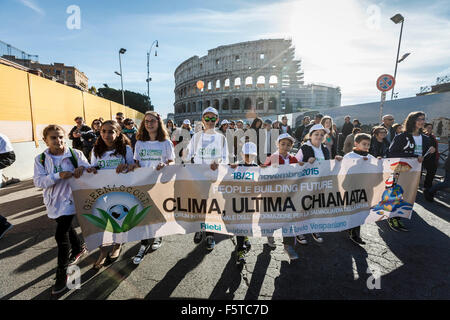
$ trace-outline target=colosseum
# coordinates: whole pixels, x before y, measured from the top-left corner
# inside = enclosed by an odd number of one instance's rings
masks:
[[[174,74],[175,78],[175,121],[179,126],[185,118],[195,122],[201,118],[201,113],[206,107],[213,106],[219,111],[220,118],[229,120],[244,119],[252,119],[256,116],[264,118],[292,112],[304,106],[310,107],[321,104],[316,101],[312,101],[311,94],[314,90],[322,93],[325,106],[331,106],[340,105],[340,89],[323,86],[305,86],[303,80],[303,73],[300,60],[295,60],[295,49],[292,45],[291,40],[277,39],[264,40],[252,41],[217,47],[208,51],[208,55],[202,57],[194,56],[180,64],[176,69]],[[200,91],[196,85],[199,80],[203,80],[204,88]]]

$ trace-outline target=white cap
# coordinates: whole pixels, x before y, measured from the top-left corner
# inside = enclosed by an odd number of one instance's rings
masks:
[[[190,125],[191,123],[189,119],[185,119],[183,122],[183,124]]]
[[[255,144],[251,142],[248,142],[244,144],[242,148],[242,153],[245,155],[257,155],[257,148],[256,144]]]
[[[292,136],[287,133],[285,133],[280,135],[279,136],[277,140],[277,144],[280,140],[285,139],[290,139],[294,144],[295,140]]]
[[[223,121],[222,119],[220,126],[227,124],[229,124],[229,121],[225,119]]]
[[[202,116],[207,113],[213,113],[218,116],[219,114],[217,110],[218,109],[216,109],[212,107],[210,107],[206,108],[202,113]]]
[[[310,134],[314,131],[320,130],[324,130],[327,134],[330,132],[329,129],[325,128],[322,124],[316,124],[314,125],[310,128],[309,133]]]

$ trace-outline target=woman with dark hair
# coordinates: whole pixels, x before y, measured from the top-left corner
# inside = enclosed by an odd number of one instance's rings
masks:
[[[353,126],[356,127],[361,128],[361,124],[359,120],[358,119],[354,119],[353,122]]]
[[[81,132],[81,136],[83,143],[83,152],[87,159],[90,159],[90,155],[91,151],[97,140],[97,139],[100,135],[100,127],[102,123],[99,119],[94,119],[91,124],[91,130],[83,132]]]
[[[387,135],[387,129],[384,127],[380,126],[373,128],[373,134],[371,140],[370,146],[369,153],[375,157],[380,158],[386,158],[389,147],[389,143],[386,137]]]
[[[250,128],[251,129],[255,130],[256,138],[257,152],[259,156],[260,153],[260,140],[259,131],[262,130],[263,126],[263,122],[261,118],[256,117],[253,121]],[[258,155],[257,160],[258,165],[260,165],[262,163],[259,158],[260,158]]]
[[[413,157],[417,158],[419,162],[424,164],[424,156],[428,151],[427,159],[429,158],[433,159],[433,155],[429,155],[436,151],[434,147],[431,146],[431,142],[428,136],[422,134],[425,121],[425,112],[417,111],[409,114],[406,119],[403,126],[405,131],[395,137],[390,146],[388,152],[388,158],[404,157],[403,158]],[[389,226],[394,230],[408,231],[398,217],[388,219]],[[432,186],[425,185],[425,190]]]
[[[402,133],[403,132],[403,128],[402,124],[396,123],[392,126],[392,127],[395,133],[395,137],[396,136]]]
[[[320,122],[324,128],[328,129],[329,133],[328,132],[325,136],[324,143],[328,149],[331,155],[331,158],[334,159],[334,158],[337,154],[337,136],[335,131],[333,128],[333,121],[331,117],[329,116],[324,116]]]

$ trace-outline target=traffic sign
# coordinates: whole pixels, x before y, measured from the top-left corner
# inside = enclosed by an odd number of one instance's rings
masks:
[[[378,78],[376,83],[378,90],[383,91],[383,92],[391,90],[394,86],[395,85],[395,81],[394,77],[388,74],[383,74]]]

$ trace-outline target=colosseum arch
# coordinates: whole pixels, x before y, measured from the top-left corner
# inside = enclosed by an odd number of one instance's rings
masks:
[[[191,112],[191,104],[189,103],[187,103],[187,107],[186,112],[189,113]]]
[[[236,98],[234,98],[233,101],[232,109],[235,110],[240,110],[240,99]]]
[[[238,77],[236,79],[235,77],[234,83],[234,87],[235,89],[239,89],[241,86],[241,79],[242,78]]]
[[[206,107],[204,108],[207,108],[211,106],[211,102],[212,101],[208,100],[206,102]]]
[[[226,97],[226,99],[223,99],[222,102],[222,110],[229,110],[229,101]]]
[[[212,84],[210,80],[207,84],[207,90],[208,92],[212,90]]]
[[[225,78],[224,85],[224,89],[226,90],[230,89],[230,80],[228,77],[226,80]]]
[[[250,110],[252,107],[252,103],[251,98],[247,97],[244,102],[244,110]]]
[[[197,112],[196,102],[192,102],[191,112],[193,113]]]
[[[253,86],[253,78],[250,76],[249,76],[245,78],[245,87],[248,88],[252,88]]]
[[[219,91],[221,87],[220,88],[221,83],[220,85],[220,80],[218,80],[220,79],[216,80],[215,85],[215,90],[218,91]]]
[[[270,88],[274,88],[278,86],[278,77],[276,75],[272,75],[271,77],[270,75],[269,82],[269,86]]]
[[[219,101],[218,98],[217,100],[216,98],[213,102],[213,107],[218,110],[219,110],[219,104],[220,106]]]
[[[270,97],[268,103],[268,109],[271,110],[276,110],[277,108],[277,101],[275,97]]]
[[[256,104],[256,109],[259,110],[264,110],[264,99],[260,97],[258,99],[257,97]]]
[[[259,76],[257,79],[257,88],[264,88],[265,86],[265,77],[263,76]]]

